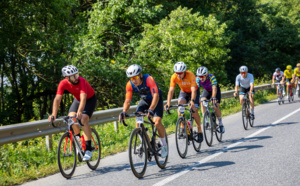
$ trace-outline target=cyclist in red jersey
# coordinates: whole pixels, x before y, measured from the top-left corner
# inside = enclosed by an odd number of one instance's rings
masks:
[[[148,110],[148,117],[153,117],[153,122],[154,122],[160,136],[162,145],[161,152],[161,157],[163,158],[167,156],[168,152],[168,146],[166,142],[165,129],[162,124],[163,110],[163,103],[162,92],[156,84],[152,76],[145,74],[144,75],[141,73],[142,69],[140,65],[135,64],[130,66],[127,70],[127,77],[130,78],[126,86],[126,93],[125,100],[123,106],[123,112],[119,116],[119,122],[125,119],[126,112],[127,112],[130,106],[133,92],[137,93],[141,96],[141,100],[137,106],[136,112],[140,112],[142,113],[146,110]],[[136,128],[138,125],[136,122]]]
[[[62,68],[62,74],[66,78],[59,83],[57,91],[56,96],[53,102],[53,108],[52,113],[48,119],[50,123],[52,117],[54,117],[54,121],[56,119],[58,110],[64,91],[66,90],[72,94],[75,98],[69,110],[69,116],[73,116],[76,115],[78,119],[82,121],[83,126],[84,136],[86,148],[85,154],[82,161],[87,161],[91,159],[92,155],[91,140],[91,129],[88,123],[90,118],[92,115],[96,106],[97,100],[94,89],[90,85],[83,77],[79,77],[78,70],[75,66],[69,65]],[[80,129],[78,125],[72,125],[76,137],[80,139]]]

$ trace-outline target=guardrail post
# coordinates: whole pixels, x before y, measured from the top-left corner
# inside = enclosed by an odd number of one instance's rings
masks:
[[[114,128],[117,133],[118,131],[118,122],[116,121],[114,121]]]
[[[46,135],[46,143],[47,149],[50,150],[48,151],[53,150],[53,144],[52,135]]]

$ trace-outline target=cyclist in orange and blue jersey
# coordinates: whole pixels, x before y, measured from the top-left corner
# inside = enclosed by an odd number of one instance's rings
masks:
[[[225,132],[225,128],[222,122],[222,117],[221,112],[219,108],[220,103],[221,99],[221,93],[220,88],[214,75],[208,73],[208,69],[206,67],[202,66],[197,69],[197,76],[196,80],[198,87],[202,86],[204,89],[201,95],[201,101],[210,99],[211,98],[213,103],[213,107],[215,111],[217,117],[219,121],[219,124],[221,133],[223,133]],[[203,105],[203,103],[201,103],[201,107],[202,113],[205,113],[206,108]]]
[[[174,65],[173,69],[175,73],[171,76],[169,92],[168,91],[167,104],[165,105],[165,109],[168,110],[170,106],[171,102],[175,89],[176,84],[178,84],[181,90],[180,91],[178,98],[178,104],[185,104],[190,101],[190,108],[196,112],[192,113],[192,114],[194,118],[197,125],[198,132],[198,136],[195,141],[199,143],[203,142],[203,135],[201,127],[201,121],[200,116],[198,112],[199,105],[199,101],[200,93],[196,83],[196,79],[195,75],[191,72],[186,70],[188,68],[187,67],[184,62],[178,62]],[[184,127],[182,124],[179,133],[180,136],[183,136]]]
[[[147,74],[143,75],[141,66],[134,64],[129,67],[126,72],[128,78],[130,78],[126,86],[126,93],[125,100],[123,106],[123,112],[119,116],[119,120],[120,122],[125,119],[126,112],[129,110],[133,93],[134,92],[140,95],[141,99],[137,106],[136,112],[140,112],[142,113],[146,110],[148,110],[148,117],[153,117],[153,122],[154,122],[160,136],[162,145],[161,152],[161,157],[163,158],[167,156],[168,152],[168,147],[166,141],[167,136],[165,136],[165,129],[162,124],[163,110],[163,103],[162,92],[157,85],[152,76],[148,75]],[[138,124],[135,125],[138,127]]]

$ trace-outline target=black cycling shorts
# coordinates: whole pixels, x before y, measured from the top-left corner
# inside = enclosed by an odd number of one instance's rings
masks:
[[[185,99],[186,101],[187,104],[191,99],[191,94],[193,93],[188,93],[181,91],[180,92],[178,97],[179,101],[181,99]],[[199,108],[199,101],[200,93],[199,89],[197,89],[197,93],[196,98],[194,104],[196,108]]]
[[[204,97],[208,100],[210,99],[212,95],[212,91],[208,91],[205,89],[204,89],[201,95],[201,98]],[[219,85],[217,85],[217,95],[216,93],[217,103],[219,103],[220,105],[221,99],[221,93]]]
[[[94,96],[93,96],[90,98],[86,100],[86,104],[82,114],[86,114],[91,118],[95,109],[97,103],[97,99],[94,93]],[[76,99],[75,98],[69,110],[69,114],[71,112],[77,112],[77,111],[80,103],[81,102]]]
[[[248,92],[250,91],[250,87],[246,89],[247,88],[240,87],[239,93],[240,91],[240,93],[238,94],[243,95]],[[253,93],[254,95],[255,91],[254,89],[252,93]]]
[[[161,97],[159,97],[159,99],[158,103],[156,107],[153,111],[154,115],[154,117],[158,117],[163,118],[163,98]],[[137,106],[136,112],[140,112],[144,113],[145,110],[148,110],[151,104],[151,102],[148,102],[143,99],[141,99]]]

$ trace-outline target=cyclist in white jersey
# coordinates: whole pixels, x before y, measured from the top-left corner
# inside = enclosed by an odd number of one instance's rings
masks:
[[[243,103],[243,95],[248,92],[249,92],[250,105],[251,111],[250,117],[252,117],[252,119],[255,119],[254,114],[254,79],[252,74],[250,73],[248,73],[248,69],[247,66],[242,66],[239,68],[240,74],[236,76],[235,89],[235,91],[234,96],[236,97],[238,92],[238,88],[240,85],[240,90],[239,97],[241,106]]]
[[[285,95],[284,84],[284,75],[283,70],[282,72],[280,68],[276,68],[274,74],[273,72],[272,81],[272,85],[273,87],[276,79],[277,84],[278,83],[280,82],[283,86],[283,96]],[[278,94],[278,84],[277,86],[277,96]]]

